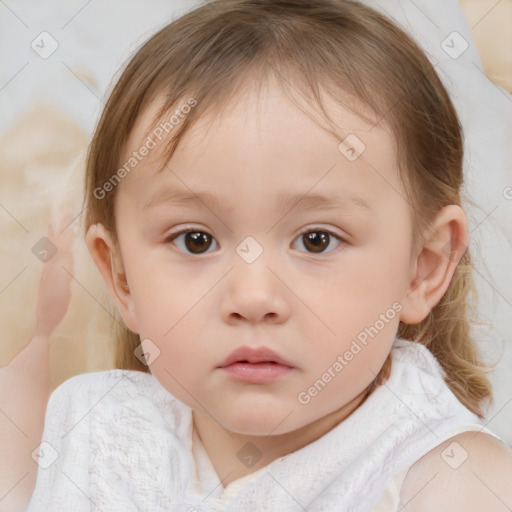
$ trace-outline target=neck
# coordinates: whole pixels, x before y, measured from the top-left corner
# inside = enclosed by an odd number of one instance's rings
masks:
[[[367,396],[367,389],[350,402],[339,409],[305,426],[293,431],[278,435],[268,435],[264,436],[246,435],[230,431],[224,428],[210,416],[199,411],[193,410],[193,420],[194,426],[218,476],[224,487],[235,480],[258,470],[266,466],[278,458],[298,450],[320,438],[344,420],[356,409],[361,405]]]

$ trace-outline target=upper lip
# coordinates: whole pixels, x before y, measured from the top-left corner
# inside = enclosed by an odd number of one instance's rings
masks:
[[[237,362],[245,361],[251,363],[272,362],[287,366],[293,367],[293,365],[267,347],[261,347],[254,349],[246,346],[242,346],[231,353],[219,366],[222,367],[230,365]]]

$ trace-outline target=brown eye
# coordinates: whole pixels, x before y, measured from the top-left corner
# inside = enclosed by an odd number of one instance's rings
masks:
[[[329,234],[325,232],[311,232],[303,235],[304,245],[312,252],[322,252],[329,244]]]
[[[206,232],[190,230],[186,230],[172,235],[165,241],[170,242],[174,242],[179,249],[183,252],[193,254],[201,254],[206,252],[212,246],[213,237]]]
[[[197,253],[201,253],[208,249],[211,244],[211,240],[210,236],[203,232],[189,232],[185,234],[185,244],[187,248],[190,252]]]
[[[327,252],[326,250],[331,244],[333,240],[339,244],[342,240],[336,235],[328,231],[320,230],[313,230],[304,233],[300,236],[298,240],[301,240],[306,250],[311,253],[316,253],[329,252],[333,249],[332,247]]]

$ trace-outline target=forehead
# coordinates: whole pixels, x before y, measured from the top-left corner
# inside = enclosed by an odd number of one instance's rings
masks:
[[[327,95],[322,96],[323,104],[335,124],[330,126],[324,116],[295,90],[293,101],[277,86],[271,84],[261,88],[247,88],[231,99],[226,108],[214,113],[210,112],[197,119],[180,141],[166,170],[187,175],[191,186],[201,183],[204,188],[215,189],[221,183],[227,184],[233,181],[233,176],[252,180],[255,188],[271,183],[278,185],[280,176],[284,188],[304,178],[304,185],[315,176],[320,177],[334,164],[344,171],[347,185],[356,180],[360,186],[376,188],[387,181],[398,187],[396,154],[394,138],[385,124],[362,119],[357,112],[371,118],[367,109],[346,96],[336,101]],[[163,140],[158,140],[151,128],[159,123],[169,122],[186,100],[178,104],[155,123],[155,117],[163,104],[163,96],[153,101],[137,120],[127,145],[125,161],[142,146],[149,136],[155,141],[155,146],[122,183],[122,190],[146,199],[149,193],[169,181],[170,172],[159,172],[165,159],[165,149],[173,130],[161,133]],[[177,117],[172,121],[183,122]]]

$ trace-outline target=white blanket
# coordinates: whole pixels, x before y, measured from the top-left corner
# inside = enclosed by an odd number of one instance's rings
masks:
[[[460,404],[442,379],[442,369],[429,351],[422,345],[396,339],[393,348],[392,372],[388,382],[374,391],[363,404],[344,421],[318,440],[222,488],[204,449],[196,444],[191,409],[168,393],[152,375],[126,370],[112,370],[75,376],[58,387],[49,399],[36,488],[27,512],[59,512],[100,510],[105,512],[158,511],[204,512],[209,511],[244,512],[362,511],[380,510],[393,476],[402,473],[432,448],[461,431],[475,429],[493,433],[480,426],[479,418]]]

